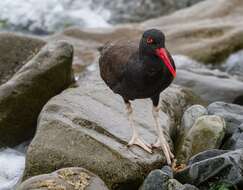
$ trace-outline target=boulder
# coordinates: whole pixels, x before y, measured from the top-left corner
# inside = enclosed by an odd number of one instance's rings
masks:
[[[18,70],[29,60],[38,52],[43,45],[45,45],[45,41],[41,40],[40,38],[27,36],[26,35],[22,35],[11,33],[0,33],[0,85],[2,84],[11,78],[14,74]]]
[[[38,115],[46,102],[52,97],[59,93],[70,85],[73,81],[71,65],[72,65],[72,55],[73,51],[72,46],[64,42],[57,42],[49,44],[41,49],[39,53],[14,74],[14,76],[8,81],[0,86],[0,135],[1,133],[0,142],[0,146],[4,145],[13,146],[31,138],[34,134]]]
[[[189,183],[197,186],[207,181],[221,182],[225,182],[229,183],[233,185],[242,185],[243,179],[242,173],[243,163],[243,149],[239,149],[239,150],[232,151],[222,154],[218,156],[207,159],[197,162],[194,163],[188,166],[183,170],[176,173],[175,176],[176,179],[183,183]]]
[[[179,163],[187,163],[188,160],[194,155],[205,150],[210,149],[219,148],[219,145],[220,146],[225,133],[225,128],[226,128],[224,119],[218,116],[202,116],[198,118],[193,126],[188,132],[183,139],[180,146],[182,148],[177,148],[176,157]]]
[[[35,136],[28,149],[24,179],[28,178],[35,175],[51,172],[59,168],[70,166],[81,166],[91,171],[99,176],[103,179],[110,189],[137,189],[147,174],[152,170],[160,167],[166,161],[160,150],[156,150],[152,155],[148,153],[138,147],[134,146],[127,148],[127,142],[131,139],[132,132],[127,119],[124,102],[120,96],[113,93],[104,83],[99,76],[98,72],[95,71],[80,80],[76,88],[70,88],[59,95],[51,99],[44,107],[39,117],[37,131]],[[170,143],[172,143],[168,134],[175,135],[176,128],[184,111],[188,106],[201,102],[188,90],[177,86],[173,85],[161,94],[161,101],[160,105],[163,112],[160,112],[162,126]],[[157,139],[153,128],[154,122],[152,116],[152,105],[150,100],[137,100],[133,102],[135,119],[135,123],[138,127],[139,132],[146,142],[152,143]]]
[[[107,186],[104,183],[99,177],[87,170],[82,168],[76,167],[72,167],[74,168],[63,168],[49,174],[45,174],[33,177],[25,181],[20,185],[17,188],[17,190],[29,190],[33,189],[38,190],[48,189],[49,190],[85,190],[108,190]]]

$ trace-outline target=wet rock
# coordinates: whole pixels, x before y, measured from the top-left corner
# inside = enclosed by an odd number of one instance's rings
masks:
[[[188,165],[191,165],[197,162],[198,162],[211,158],[215,157],[228,152],[227,150],[213,149],[209,150],[207,150],[199,153],[190,158],[189,162],[188,160]]]
[[[149,174],[146,178],[139,190],[159,190],[157,189],[164,190],[168,190],[168,187],[170,176],[166,175],[168,174],[158,169],[156,170],[154,170],[151,172]]]
[[[219,148],[219,145],[220,146],[225,133],[225,120],[218,116],[202,116],[198,118],[193,126],[188,132],[185,137],[185,138],[181,144],[181,149],[179,149],[176,153],[176,157],[179,163],[187,163],[188,160],[194,155],[205,150],[210,149]]]
[[[229,150],[234,150],[238,149],[243,148],[243,134],[242,132],[240,133],[235,133],[223,144],[222,149]]]
[[[32,189],[39,190],[47,189],[64,190],[84,190],[82,189],[89,190],[108,190],[108,189],[105,184],[99,177],[87,170],[82,168],[76,167],[72,168],[65,168],[61,169],[49,174],[46,174],[33,177],[23,182],[17,189],[18,190],[28,190]]]
[[[181,182],[184,183],[189,183],[197,186],[208,180],[212,181],[223,182],[227,182],[233,185],[237,185],[242,184],[243,180],[242,172],[243,164],[243,149],[238,149],[240,150],[231,151],[227,153],[211,158],[203,160],[199,162],[196,162],[191,165],[190,165],[182,171],[179,172],[175,174],[175,178]]]
[[[59,93],[70,85],[73,81],[71,68],[72,62],[72,52],[73,54],[72,46],[64,42],[56,42],[48,45],[41,49],[39,53],[19,70],[14,75],[9,81],[0,86],[0,132],[1,136],[0,141],[0,146],[5,145],[11,146],[19,144],[33,136],[35,129],[38,115],[46,102],[52,97]]]
[[[155,151],[152,155],[148,153],[136,146],[128,147],[126,146],[132,135],[132,130],[129,125],[125,111],[124,103],[121,97],[113,93],[102,81],[99,76],[98,72],[92,72],[80,81],[77,88],[68,89],[48,102],[40,114],[38,122],[38,128],[35,136],[28,149],[25,174],[25,179],[38,174],[46,173],[68,166],[79,166],[84,167],[101,177],[110,189],[134,189],[138,188],[147,174],[153,169],[158,168],[166,161],[160,150]],[[168,134],[173,134],[177,125],[179,124],[182,114],[187,107],[200,101],[189,91],[183,88],[173,85],[161,94],[161,122],[166,133],[167,139],[171,142],[170,138]],[[152,109],[151,100],[137,100],[133,102],[135,121],[140,134],[148,143],[152,143],[157,139],[153,128],[154,123],[151,112]]]
[[[36,54],[45,43],[44,41],[38,38],[31,37],[29,36],[19,35],[12,33],[0,33],[0,85],[7,81],[8,80],[32,57]]]

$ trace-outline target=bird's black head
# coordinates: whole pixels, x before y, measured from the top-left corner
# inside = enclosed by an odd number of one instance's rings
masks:
[[[174,77],[176,76],[176,74],[175,70],[172,65],[166,49],[165,48],[165,35],[159,30],[155,29],[151,29],[144,32],[142,37],[140,41],[139,48],[139,55],[142,60],[145,57],[150,58],[148,59],[155,60],[151,58],[154,58],[158,60],[157,62],[162,63],[163,66],[166,66]]]
[[[160,48],[165,48],[165,36],[160,30],[154,29],[149,29],[151,30],[146,30],[143,34],[143,35],[140,41],[140,45],[139,48],[140,54],[145,55],[156,55],[156,51]]]

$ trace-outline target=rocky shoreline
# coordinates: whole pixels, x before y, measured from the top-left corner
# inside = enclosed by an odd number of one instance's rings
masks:
[[[0,147],[12,147],[24,141],[31,139],[26,155],[25,171],[22,178],[16,186],[17,190],[37,189],[62,190],[104,190],[125,190],[129,189],[152,190],[160,189],[165,190],[222,190],[241,189],[243,185],[243,151],[243,83],[241,74],[242,66],[242,29],[243,24],[240,18],[243,12],[243,3],[238,0],[217,0],[217,7],[209,0],[186,9],[180,10],[170,15],[147,21],[140,24],[129,24],[103,29],[81,29],[73,27],[56,34],[42,38],[12,33],[0,33],[0,117]],[[178,165],[173,167],[174,171],[168,166],[164,166],[165,160],[164,155],[158,150],[151,154],[145,152],[137,147],[127,148],[126,144],[130,137],[130,128],[124,112],[124,106],[120,97],[112,93],[99,77],[97,60],[99,55],[98,49],[108,40],[127,38],[131,40],[137,40],[143,29],[155,27],[165,31],[168,39],[167,43],[176,63],[178,76],[174,84],[161,94],[160,108],[161,107],[160,119],[171,147],[176,156]],[[151,102],[147,100],[133,101],[135,112],[135,123],[144,139],[151,144],[155,138],[154,125],[151,115]],[[179,30],[178,22],[185,30]],[[207,10],[199,16],[198,11]]]

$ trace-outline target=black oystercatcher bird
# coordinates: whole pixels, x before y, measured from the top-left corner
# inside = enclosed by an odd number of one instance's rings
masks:
[[[174,62],[170,54],[165,47],[165,35],[159,30],[155,29],[151,29],[144,32],[139,44],[128,41],[117,41],[113,43],[109,43],[104,46],[101,51],[101,55],[99,60],[100,72],[101,77],[114,93],[121,95],[126,105],[129,121],[133,131],[132,137],[128,144],[129,146],[133,145],[137,145],[149,152],[152,153],[152,147],[161,147],[165,155],[168,164],[170,165],[172,160],[174,157],[166,140],[163,133],[163,129],[160,124],[159,119],[159,101],[160,93],[168,87],[176,76],[176,70]],[[152,113],[155,121],[156,130],[158,134],[158,139],[152,146],[146,143],[139,137],[138,132],[133,122],[132,109],[130,101],[136,99],[143,99],[146,98],[151,98],[153,105]]]

